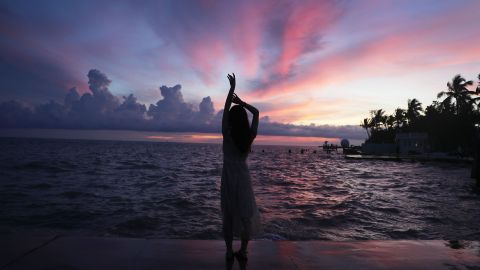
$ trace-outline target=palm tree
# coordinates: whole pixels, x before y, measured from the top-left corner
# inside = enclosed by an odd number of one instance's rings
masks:
[[[447,82],[447,91],[442,91],[438,93],[437,98],[441,98],[446,95],[446,98],[441,102],[445,105],[450,105],[453,101],[455,102],[456,114],[458,115],[462,112],[469,108],[466,106],[471,106],[473,101],[471,95],[477,92],[469,91],[467,87],[473,85],[473,81],[467,81],[458,73],[452,80],[452,82]]]
[[[478,77],[479,81],[477,83],[476,91],[473,93],[471,94],[474,94],[478,97],[472,98],[472,101],[475,105],[476,103],[477,109],[480,108],[480,74],[478,74]]]
[[[480,74],[479,72],[478,77],[477,90],[475,92],[478,94],[476,95],[480,94]]]
[[[366,118],[362,120],[364,121],[359,125],[362,127],[366,129],[367,134],[368,138],[370,138],[370,134],[369,129],[371,126],[371,122],[369,118]]]
[[[389,130],[393,128],[395,123],[395,116],[393,115],[391,115],[387,117],[386,123],[387,125],[387,129],[389,129]]]
[[[404,109],[398,108],[395,111],[394,116],[393,114],[394,120],[395,128],[400,128],[400,127],[405,125],[406,121],[406,117],[405,115],[406,113]]]
[[[421,112],[423,111],[421,103],[418,100],[414,98],[415,99],[409,99],[408,101],[408,105],[407,110],[405,114],[406,118],[407,119],[409,124],[413,123],[414,122],[419,118]]]
[[[475,93],[478,95],[480,95],[480,74],[478,74],[478,78],[479,80],[477,84],[477,87]]]
[[[380,129],[382,124],[383,125],[385,126],[386,120],[385,111],[382,109],[377,109],[379,110],[374,110],[370,111],[371,117],[371,127],[375,129]]]

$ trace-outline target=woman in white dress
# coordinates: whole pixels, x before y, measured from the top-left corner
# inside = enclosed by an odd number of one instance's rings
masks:
[[[234,92],[236,84],[236,79],[234,74],[227,76],[230,83],[230,89],[227,97],[225,103],[222,122],[223,146],[223,152],[224,158],[221,182],[221,204],[223,223],[223,232],[226,245],[226,259],[231,260],[235,256],[240,260],[247,260],[247,247],[251,236],[259,227],[259,215],[251,183],[250,173],[246,161],[253,141],[256,137],[259,119],[259,113],[256,108],[242,101]],[[234,253],[232,245],[234,233],[241,236],[241,246],[240,250]],[[245,108],[253,114],[252,122],[250,126]],[[237,104],[230,108],[232,102]]]

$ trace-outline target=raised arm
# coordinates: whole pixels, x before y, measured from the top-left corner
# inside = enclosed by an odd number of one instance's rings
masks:
[[[230,83],[230,89],[226,99],[225,102],[222,120],[222,133],[225,137],[229,122],[229,118],[228,120],[229,115],[229,111],[232,101],[236,84],[236,80],[234,72],[232,76],[229,73],[227,77]]]
[[[231,100],[235,103],[240,105],[245,108],[252,113],[253,116],[251,125],[250,129],[252,137],[252,140],[256,137],[258,128],[259,120],[259,111],[253,106],[243,101],[235,94],[233,94],[233,99]]]

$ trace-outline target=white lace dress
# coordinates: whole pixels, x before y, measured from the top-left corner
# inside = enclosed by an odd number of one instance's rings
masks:
[[[235,145],[229,131],[223,139],[223,152],[224,158],[221,182],[221,207],[223,216],[233,216],[233,233],[238,236],[243,229],[241,219],[250,219],[250,235],[253,236],[259,233],[260,229],[260,217],[251,183],[251,179],[249,170],[246,161],[249,153],[241,153]]]

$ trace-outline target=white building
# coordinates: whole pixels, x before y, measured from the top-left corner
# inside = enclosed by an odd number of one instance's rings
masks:
[[[397,133],[395,138],[395,142],[397,149],[398,154],[418,154],[425,153],[428,149],[428,134],[424,132],[408,132],[404,133]]]

